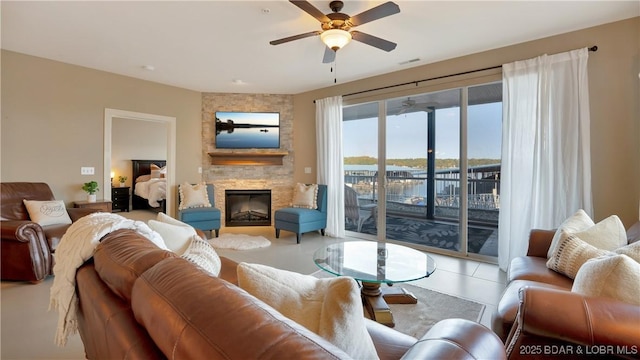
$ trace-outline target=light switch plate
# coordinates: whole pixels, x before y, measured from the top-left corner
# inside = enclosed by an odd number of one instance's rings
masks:
[[[312,172],[312,168],[310,167],[305,167],[304,170],[305,174],[310,174]]]
[[[95,173],[95,168],[93,167],[81,167],[81,175],[94,175]]]

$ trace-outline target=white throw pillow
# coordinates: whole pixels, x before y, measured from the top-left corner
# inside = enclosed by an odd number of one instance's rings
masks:
[[[173,252],[181,256],[186,250],[190,244],[193,236],[197,234],[193,227],[189,226],[176,225],[155,220],[149,220],[148,225],[150,228],[160,234],[168,248]]]
[[[156,217],[156,220],[165,223],[180,226],[192,227],[192,226],[188,224],[169,216],[162,212],[159,212]]]
[[[209,243],[198,236],[194,235],[188,247],[181,257],[195,264],[212,275],[217,277],[219,275],[221,268],[221,260],[213,247]]]
[[[595,225],[593,221],[589,216],[584,210],[580,209],[574,214],[570,217],[565,220],[557,229],[555,233],[548,251],[547,258],[551,257],[554,250],[560,240],[560,235],[563,230],[569,233],[575,233],[580,231],[585,230]]]
[[[583,241],[597,248],[611,251],[627,244],[626,230],[620,219],[616,215],[612,215],[601,221],[589,228],[574,233]]]
[[[629,256],[631,258],[636,261],[640,263],[640,242],[634,242],[630,244],[619,248],[613,251],[617,254],[621,254]]]
[[[45,201],[29,200],[23,200],[31,221],[35,222],[42,226],[61,224],[71,224],[72,222],[67,212],[64,202],[60,200]]]
[[[318,185],[314,184],[304,185],[306,184],[297,183],[294,188],[292,207],[312,209],[317,209],[317,201]]]
[[[373,342],[366,328],[361,295],[357,284],[354,279],[347,277],[340,277],[320,279],[311,276],[273,268],[268,266],[256,264],[240,263],[237,269],[239,286],[248,292],[274,308],[287,317],[298,323],[322,337],[344,351],[355,359],[378,359]]]
[[[180,198],[179,210],[182,210],[190,208],[207,207],[212,207],[212,205],[209,201],[207,190],[207,185],[203,182],[198,184],[192,185],[186,182],[179,186]]]
[[[578,293],[589,296],[613,298],[628,303],[636,305],[640,305],[640,267],[640,263],[637,262],[625,255],[617,255],[613,256],[606,256],[589,260],[579,270],[572,287],[572,292]]]
[[[574,279],[582,265],[590,259],[609,254],[611,253],[606,250],[599,249],[581,240],[578,236],[562,231],[559,244],[556,247],[552,255],[547,261],[546,266],[550,269],[563,274]]]

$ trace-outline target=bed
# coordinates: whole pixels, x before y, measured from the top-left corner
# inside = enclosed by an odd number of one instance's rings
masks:
[[[166,178],[163,176],[166,168],[166,160],[132,160],[132,210],[148,209],[159,212],[166,212]],[[161,170],[155,170],[152,175],[152,169],[153,165]]]

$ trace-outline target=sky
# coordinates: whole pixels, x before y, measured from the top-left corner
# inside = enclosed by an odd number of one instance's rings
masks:
[[[387,159],[422,158],[427,158],[427,112],[417,112],[387,117]],[[469,158],[486,158],[499,159],[501,148],[501,135],[502,103],[491,103],[489,104],[476,105],[468,107],[468,146]],[[345,121],[343,125],[343,141],[344,157],[359,156],[369,156],[377,158],[377,118],[359,120]],[[436,157],[444,159],[449,158],[459,158],[459,108],[436,110]]]
[[[239,124],[248,124],[271,125],[279,125],[279,113],[269,113],[247,112],[216,112],[216,117],[225,123],[229,118],[230,119]]]

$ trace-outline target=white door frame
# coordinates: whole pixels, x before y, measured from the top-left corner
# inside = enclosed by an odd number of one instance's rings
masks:
[[[104,146],[103,189],[105,189],[104,196],[104,200],[111,200],[111,192],[106,190],[111,188],[111,176],[112,132],[112,124],[114,118],[155,122],[166,124],[168,128],[167,137],[167,149],[166,160],[167,172],[166,174],[167,186],[166,207],[167,215],[174,216],[173,195],[171,189],[174,189],[175,179],[176,141],[176,118],[167,116],[142,113],[116,109],[105,108],[104,119]]]

